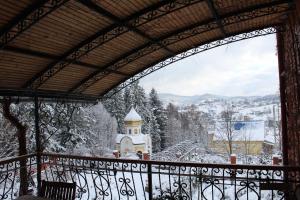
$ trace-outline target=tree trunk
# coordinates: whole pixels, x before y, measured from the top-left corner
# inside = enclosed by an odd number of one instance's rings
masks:
[[[26,131],[27,127],[20,122],[18,118],[13,115],[10,111],[11,100],[6,98],[5,98],[2,105],[3,107],[3,115],[12,125],[16,127],[19,146],[19,156],[25,155],[27,154],[26,143]],[[20,162],[20,190],[18,194],[23,195],[27,194],[28,186],[27,168],[26,163],[26,159],[21,159]]]

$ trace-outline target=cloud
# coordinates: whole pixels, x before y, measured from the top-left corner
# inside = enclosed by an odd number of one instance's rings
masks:
[[[148,92],[153,88],[157,89],[159,93],[172,93],[180,95],[195,95],[207,93],[212,93],[222,95],[235,96],[239,95],[243,96],[252,95],[263,95],[275,93],[279,89],[278,72],[278,66],[277,61],[275,35],[271,35],[234,43],[203,52],[175,63],[149,75],[141,80],[140,83]]]

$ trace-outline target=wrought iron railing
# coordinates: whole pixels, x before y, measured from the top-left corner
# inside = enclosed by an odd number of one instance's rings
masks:
[[[77,199],[159,199],[271,199],[295,199],[295,187],[300,182],[299,177],[300,167],[268,166],[255,166],[188,163],[151,161],[129,160],[102,158],[74,156],[51,154],[42,154],[41,159],[42,179],[51,181],[76,182],[77,187],[76,192]],[[14,199],[19,195],[20,181],[18,172],[20,168],[19,159],[13,159],[5,161],[0,161],[0,168],[1,172],[0,179],[0,188],[1,194],[0,199]],[[35,192],[35,178],[36,160],[35,156],[22,157],[22,160],[26,159],[28,176],[33,183],[29,184],[28,188]]]
[[[25,193],[32,193],[36,191],[36,157],[35,153],[30,155],[22,156],[10,159],[0,161],[0,199],[14,199],[21,195]]]

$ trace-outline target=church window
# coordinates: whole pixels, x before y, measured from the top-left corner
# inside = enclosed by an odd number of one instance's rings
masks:
[[[129,134],[131,134],[131,129],[129,129]]]
[[[137,134],[138,133],[137,129],[134,129],[134,133]]]

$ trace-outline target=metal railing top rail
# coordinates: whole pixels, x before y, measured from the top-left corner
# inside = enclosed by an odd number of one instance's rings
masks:
[[[1,165],[17,161],[29,159],[28,158],[34,157],[38,154],[32,153],[34,154],[29,154],[21,156],[12,157],[8,158],[0,159],[0,165]]]
[[[135,163],[153,165],[161,165],[178,166],[199,167],[221,168],[241,169],[245,169],[270,170],[278,170],[287,171],[291,170],[296,171],[300,171],[300,166],[285,166],[263,165],[256,165],[226,164],[214,164],[206,163],[184,162],[176,162],[166,161],[144,160],[122,159],[111,158],[95,157],[83,156],[71,155],[61,154],[47,153],[43,153],[42,156],[47,156],[55,158],[62,158],[77,159],[95,161],[117,162],[128,163]]]
[[[136,163],[143,164],[160,165],[179,166],[202,167],[227,168],[238,169],[257,169],[280,170],[297,170],[295,171],[299,170],[300,172],[300,166],[285,166],[263,165],[252,165],[236,164],[232,164],[200,163],[190,162],[170,161],[166,161],[144,160],[122,159],[111,158],[99,157],[84,156],[72,155],[63,154],[51,153],[42,153],[41,156],[46,156],[60,158],[79,159],[83,160],[98,161],[116,162],[129,163]],[[28,155],[19,156],[11,158],[0,160],[0,165],[10,163],[16,161],[22,160],[33,157],[37,156],[37,154],[26,154]]]

